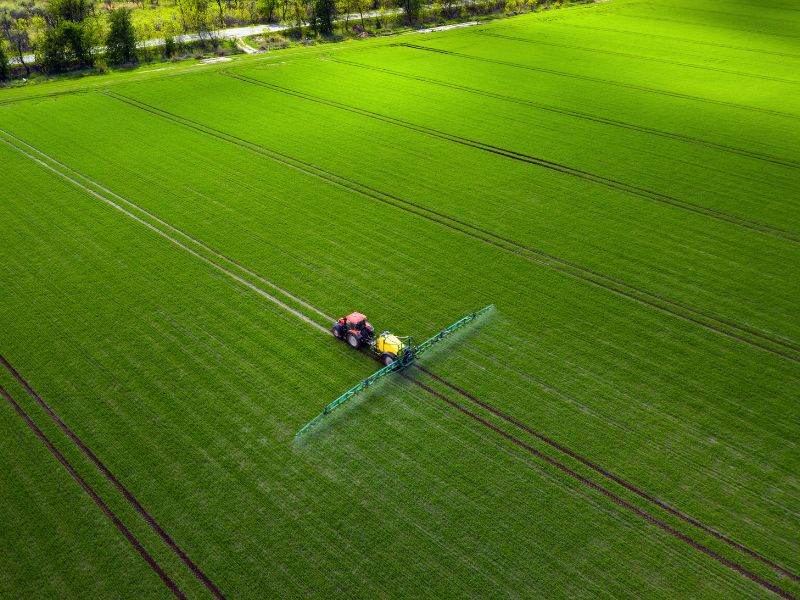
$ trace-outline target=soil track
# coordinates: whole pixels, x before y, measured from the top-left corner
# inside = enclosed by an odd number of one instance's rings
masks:
[[[181,600],[185,600],[186,596],[151,555],[145,550],[141,543],[99,496],[95,490],[79,475],[71,463],[58,451],[50,440],[25,411],[1,385],[0,393],[11,405],[17,413],[65,469],[142,557],[172,593]]]
[[[396,46],[438,53],[484,62],[533,71],[542,72],[563,77],[587,81],[671,97],[702,103],[724,106],[752,112],[756,112],[796,120],[800,119],[800,115],[780,111],[690,95],[672,91],[638,85],[560,71],[553,69],[532,66],[499,59],[494,59],[463,53],[408,43],[401,43]]]
[[[743,148],[721,144],[711,141],[634,124],[550,105],[449,82],[357,62],[337,57],[328,57],[325,59],[338,64],[351,66],[388,74],[394,76],[417,81],[466,92],[540,110],[610,126],[665,138],[693,145],[705,147],[740,156],[800,170],[800,162]]]
[[[790,53],[752,48],[705,41],[689,38],[685,38],[635,31],[587,25],[583,24],[569,23],[570,29],[575,27],[585,29],[618,33],[641,36],[649,38],[662,39],[674,42],[681,42],[735,50],[761,54],[778,56],[792,58],[800,58],[800,54]]]
[[[4,357],[0,354],[0,363],[25,390],[30,397],[44,410],[61,430],[83,453],[119,492],[156,533],[212,595],[219,600],[224,600],[225,596],[211,580],[189,557],[183,550],[136,498],[95,454],[71,429],[51,407]]]
[[[216,257],[221,259],[276,290],[309,309],[315,312],[319,311],[284,289],[256,274],[243,266],[155,216],[133,203],[109,190],[93,180],[63,164],[4,130],[0,129],[0,140],[39,164],[147,227],[149,229],[262,296],[316,328],[324,331],[328,331],[309,317],[257,286],[205,256],[138,215],[131,212],[116,202],[54,167],[52,163],[80,178],[90,185],[102,190],[168,229],[180,235],[187,241]],[[10,137],[40,156],[40,159],[2,137],[4,135]]]
[[[541,452],[523,441],[486,420],[454,401],[421,382],[402,374],[407,380],[437,398],[536,457],[552,466],[584,485],[606,497],[621,507],[635,514],[649,523],[727,567],[735,571],[764,588],[786,599],[794,598],[789,592],[770,582],[736,562],[726,558],[704,545],[644,511],[600,485],[586,478],[557,460]]]
[[[108,96],[162,118],[269,158],[277,162],[367,197],[454,230],[535,263],[641,303],[671,315],[795,362],[800,362],[800,347],[792,342],[771,337],[673,301],[544,252],[524,245],[490,231],[356,181],[261,145],[143,102],[114,92],[106,91]],[[775,345],[782,349],[772,348],[767,344]]]
[[[800,581],[800,576],[792,572],[757,552],[741,544],[683,512],[662,501],[631,483],[607,470],[567,447],[537,431],[516,419],[418,364],[413,365],[420,371],[503,420],[526,432],[584,465],[606,478],[614,482],[674,516],[716,538],[733,548],[761,562],[777,572],[795,581]]]
[[[764,223],[710,208],[610,178],[585,171],[559,163],[501,147],[492,145],[386,115],[374,112],[336,101],[309,94],[228,71],[222,71],[220,74],[282,93],[387,123],[419,133],[521,162],[553,171],[644,199],[664,204],[760,233],[783,239],[795,243],[800,243],[800,233],[786,230]]]
[[[599,54],[603,54],[645,61],[672,65],[745,77],[790,84],[795,85],[800,84],[800,81],[796,80],[728,69],[679,61],[629,53],[593,48],[582,46],[552,42],[491,32],[484,30],[473,30],[468,33],[525,43],[583,51]]]
[[[763,30],[757,29],[737,28],[724,25],[718,25],[707,22],[702,23],[702,27],[712,27],[722,29],[729,31],[734,31],[750,33],[754,33],[767,36],[772,36],[796,39],[800,38],[800,35],[796,35],[780,33],[774,31],[770,32]],[[634,19],[645,19],[649,21],[654,20],[666,22],[674,22],[682,25],[697,26],[698,22],[686,21],[664,17],[658,17],[651,15],[642,15],[626,14],[624,17]],[[685,10],[699,10],[686,7],[681,7]]]

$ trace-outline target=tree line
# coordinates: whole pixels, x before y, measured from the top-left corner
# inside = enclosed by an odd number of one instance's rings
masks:
[[[47,73],[56,73],[93,66],[99,62],[111,65],[131,64],[137,62],[137,40],[160,37],[164,38],[163,56],[169,59],[176,51],[175,38],[184,33],[198,33],[202,44],[214,46],[220,44],[214,32],[225,27],[244,24],[282,22],[294,28],[296,36],[305,31],[315,36],[331,36],[338,19],[345,34],[367,31],[370,20],[375,30],[385,27],[390,13],[405,25],[414,25],[431,18],[432,14],[448,19],[499,11],[520,12],[561,3],[557,0],[436,0],[425,6],[422,0],[174,0],[174,16],[155,30],[135,30],[131,10],[125,7],[114,8],[113,0],[50,0],[44,9],[36,5],[34,0],[20,0],[18,10],[3,9],[0,13],[0,80],[9,79],[11,72],[9,62],[12,57],[28,78],[32,67],[24,60],[27,53],[35,53],[37,68]],[[143,9],[146,3],[156,8],[161,0],[137,0]]]
[[[101,50],[105,59],[110,64],[132,63],[136,60],[136,35],[132,23],[130,10],[126,8],[113,9],[105,18],[96,10],[96,5],[88,0],[51,0],[43,12],[33,10],[33,4],[22,5],[29,10],[24,16],[15,16],[6,11],[0,13],[0,77],[9,77],[9,56],[13,56],[25,71],[26,76],[30,75],[30,65],[26,63],[24,55],[32,50],[35,54],[37,65],[45,72],[56,73],[75,68],[92,66]]]

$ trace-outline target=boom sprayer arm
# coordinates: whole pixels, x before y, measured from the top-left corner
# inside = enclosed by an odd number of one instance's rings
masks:
[[[469,314],[464,317],[417,346],[410,345],[405,349],[401,358],[385,366],[357,384],[327,405],[320,414],[310,421],[299,430],[295,437],[298,438],[315,426],[323,419],[337,408],[387,375],[394,371],[401,370],[412,363],[421,355],[437,343],[449,336],[459,329],[471,323],[494,307],[492,304]]]

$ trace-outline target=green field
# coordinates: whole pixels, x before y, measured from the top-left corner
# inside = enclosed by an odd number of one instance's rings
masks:
[[[0,467],[0,598],[525,597],[799,597],[800,558],[800,11],[790,0],[610,0],[437,33],[406,35],[236,58],[216,65],[181,65],[0,91]],[[472,310],[494,303],[490,316],[347,405],[298,441],[294,433],[338,395],[377,369],[379,365],[326,334],[332,319],[358,309],[378,328],[423,340]]]

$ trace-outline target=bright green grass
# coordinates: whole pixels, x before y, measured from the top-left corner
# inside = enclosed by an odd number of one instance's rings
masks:
[[[0,246],[3,351],[229,596],[302,595],[328,596],[759,595],[765,591],[532,457],[398,377],[337,416],[326,430],[295,446],[292,434],[327,402],[375,367],[159,236],[1,144],[0,159],[16,176],[1,192],[0,215],[10,243]],[[333,315],[359,307],[379,326],[424,337],[472,309],[494,301],[498,313],[457,347],[435,354],[427,365],[480,397],[791,570],[798,571],[797,396],[800,372],[794,363],[588,284],[105,95],[90,93],[0,107],[1,127]],[[798,245],[239,80],[206,72],[117,85],[109,89],[290,155],[774,337],[797,341]],[[797,232],[796,167],[510,102],[508,97],[620,120],[796,162],[791,118],[406,48],[363,45],[331,56],[347,63],[307,59],[264,68],[265,60],[241,61],[237,74],[566,164]],[[663,58],[643,68],[640,59],[549,45],[542,56],[531,42],[493,38],[472,30],[400,40],[501,60],[612,80],[774,110],[760,81],[745,99],[727,93],[732,77],[672,63],[724,64],[731,69],[790,79],[787,56],[764,68],[741,57],[742,33],[727,36],[698,17],[695,27],[711,50],[659,41],[643,50],[637,31],[647,30],[640,3],[611,3],[493,24],[487,31],[534,39],[546,28],[549,41]],[[27,406],[190,595],[202,595],[199,584],[24,395]],[[795,595],[797,586],[526,436],[524,440]],[[104,576],[129,597],[143,593],[113,566]],[[758,34],[753,46],[787,53],[781,37]],[[90,544],[77,524],[67,526],[77,544]],[[456,89],[396,73],[456,84]],[[652,31],[678,36],[659,22]],[[787,94],[781,112],[795,111]],[[653,4],[658,19],[671,9]],[[14,572],[38,570],[32,561]]]
[[[441,595],[464,585],[474,589],[529,590],[531,576],[544,591],[576,585],[575,590],[653,589],[652,572],[665,560],[690,576],[680,585],[742,585],[715,565],[700,566],[673,541],[642,533],[642,524],[569,484],[506,447],[405,386],[397,389],[403,402],[364,404],[361,411],[337,422],[337,430],[295,449],[290,442],[302,406],[311,411],[315,399],[337,388],[325,379],[334,374],[328,365],[343,363],[340,381],[355,375],[353,355],[288,323],[281,323],[281,342],[270,341],[270,306],[244,298],[226,282],[202,275],[204,269],[89,198],[75,201],[57,181],[40,180],[53,190],[48,208],[12,200],[5,205],[17,210],[3,217],[29,246],[19,245],[19,257],[3,257],[14,275],[26,267],[39,270],[36,277],[18,279],[4,303],[31,317],[9,328],[14,339],[50,339],[69,346],[79,339],[93,339],[93,360],[78,373],[82,353],[59,351],[78,363],[42,364],[42,350],[29,345],[14,352],[23,370],[37,372],[34,383],[114,469],[226,590],[314,590],[320,593],[368,593],[390,588],[401,594]],[[607,578],[604,565],[622,555],[632,555],[626,578]],[[37,295],[32,291],[50,278],[50,268],[59,273],[60,293]],[[585,535],[597,526],[615,531],[613,543],[590,542]],[[141,244],[154,250],[137,253],[135,268],[126,268],[125,249]],[[564,567],[588,545],[594,549],[577,570]],[[89,323],[83,315],[107,304],[112,311]],[[170,475],[162,485],[147,484],[150,470]],[[26,260],[35,245],[46,260],[37,266]],[[70,398],[59,397],[62,376],[70,381]],[[527,572],[530,556],[536,556],[537,568],[523,579],[513,573]],[[543,541],[561,538],[556,554]],[[505,515],[502,528],[490,517],[498,511]],[[354,567],[366,574],[361,580],[351,577]],[[475,461],[488,461],[485,468],[474,470]],[[204,298],[206,302],[185,304],[192,297]],[[713,584],[702,583],[711,568]],[[229,568],[231,552],[236,558],[236,569]],[[118,269],[129,274],[123,281],[116,276]],[[37,189],[37,180],[20,181]],[[192,286],[179,294],[173,286]]]
[[[5,597],[69,597],[74,598],[113,597],[123,588],[128,596],[138,595],[156,598],[170,598],[169,592],[136,552],[54,458],[7,402],[4,398],[0,411],[0,455],[5,466],[0,477],[0,498],[3,508],[0,524],[3,534],[0,540],[4,568],[0,572],[0,593]],[[13,387],[4,375],[0,382],[22,404],[25,393]]]

